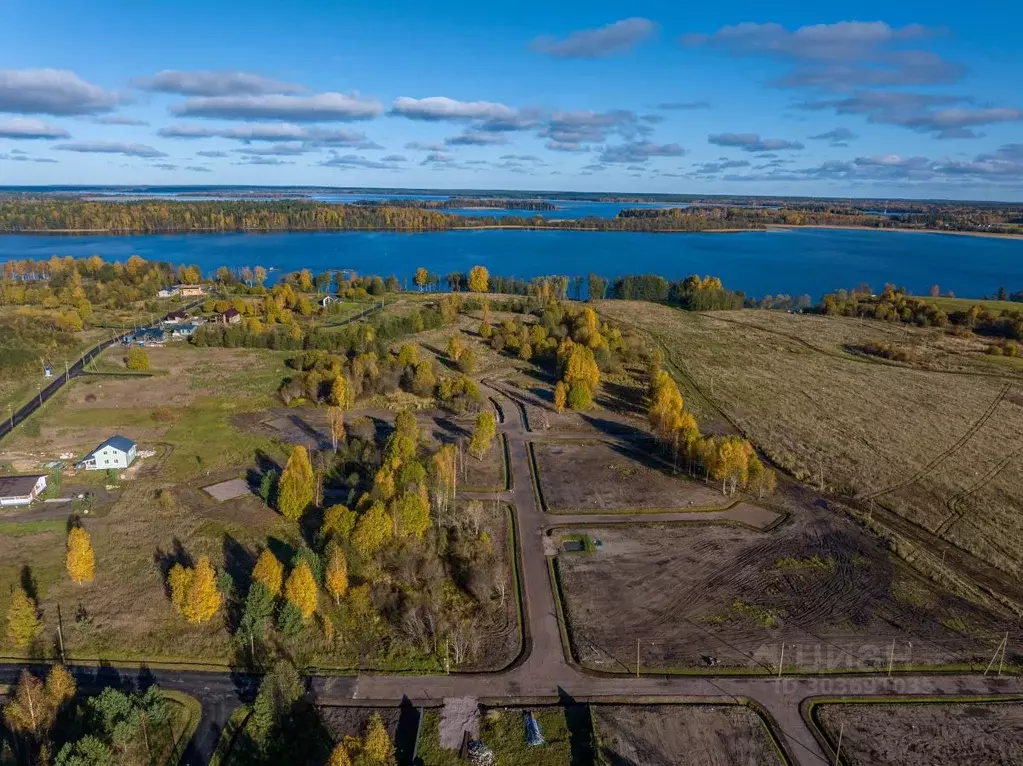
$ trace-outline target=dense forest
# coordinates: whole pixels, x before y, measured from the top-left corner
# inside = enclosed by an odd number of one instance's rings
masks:
[[[558,210],[557,206],[545,200],[539,199],[514,199],[463,197],[454,197],[449,199],[439,200],[413,199],[359,200],[352,204],[368,207],[393,207],[435,209],[474,209],[478,208],[523,210],[532,211],[547,211]]]
[[[877,214],[842,203],[790,203],[774,207],[695,206],[686,208],[626,209],[613,218],[549,219],[511,215],[504,217],[454,215],[436,209],[471,203],[476,206],[506,207],[512,203],[506,200],[409,201],[368,204],[322,204],[305,201],[208,201],[204,202],[146,201],[108,202],[60,198],[0,200],[0,232],[99,231],[121,234],[134,233],[228,231],[360,230],[433,231],[463,228],[553,228],[608,231],[683,232],[763,229],[769,226],[843,226],[1008,233],[1023,233],[1023,214],[1015,209],[950,206],[896,215]],[[554,205],[541,201],[516,203],[547,210]]]
[[[979,305],[972,305],[969,309],[947,312],[931,301],[907,295],[905,288],[898,288],[890,284],[885,286],[880,295],[873,295],[867,286],[849,291],[841,290],[824,296],[819,307],[820,312],[829,315],[850,316],[942,328],[950,327],[973,332],[982,335],[1007,338],[1016,340],[1023,339],[1023,307],[1018,310],[996,310]]]

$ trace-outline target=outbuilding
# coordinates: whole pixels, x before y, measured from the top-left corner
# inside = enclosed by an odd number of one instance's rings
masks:
[[[20,475],[0,476],[0,507],[28,505],[34,501],[46,488],[47,475],[43,474],[31,474],[29,475]]]

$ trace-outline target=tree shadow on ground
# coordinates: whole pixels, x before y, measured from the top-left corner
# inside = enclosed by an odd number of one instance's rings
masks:
[[[154,553],[153,559],[160,572],[164,585],[166,595],[170,598],[170,586],[168,580],[169,573],[176,564],[189,568],[194,566],[194,559],[185,549],[180,539],[176,537],[172,540],[172,547],[170,551],[165,551],[158,547]]]
[[[225,613],[228,632],[233,635],[237,630],[244,612],[245,598],[250,586],[251,572],[255,562],[254,555],[231,535],[225,535],[222,542],[223,566],[226,573],[231,577],[232,587],[225,606]]]
[[[595,738],[591,717],[588,705],[577,703],[574,698],[558,686],[558,697],[563,709],[569,734],[571,757],[570,762],[572,766],[589,766],[596,763]]]

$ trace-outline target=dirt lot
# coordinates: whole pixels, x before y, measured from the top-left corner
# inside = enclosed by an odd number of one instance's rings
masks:
[[[883,763],[892,766],[929,766],[936,764],[1023,764],[1023,705],[1017,703],[985,704],[934,704],[845,704],[823,705],[818,709],[819,719],[833,741],[837,741],[838,731],[842,729],[842,761],[851,766],[866,766]]]
[[[840,514],[829,513],[791,496],[784,504],[793,511],[789,521],[768,533],[726,526],[621,526],[582,530],[603,541],[603,549],[592,553],[562,553],[556,558],[575,654],[587,667],[622,672],[635,672],[637,639],[641,640],[641,664],[646,668],[707,666],[712,656],[722,666],[776,670],[783,642],[787,669],[885,668],[894,639],[896,665],[986,663],[1011,620],[941,591],[882,549],[872,537]]]
[[[628,449],[602,442],[554,441],[531,443],[539,470],[539,480],[543,502],[548,512],[613,511],[718,507],[728,504],[728,499],[714,488],[697,481],[691,481],[682,475],[672,476],[669,468],[638,450]]]
[[[998,377],[980,373],[967,348],[955,361],[948,358],[960,341],[925,331],[892,327],[881,322],[754,311],[696,314],[651,304],[613,301],[602,304],[601,312],[648,332],[664,349],[667,363],[690,378],[775,462],[806,481],[823,481],[830,490],[860,497],[877,495],[875,501],[1008,573],[1018,575],[1023,567],[1023,530],[1017,522],[1023,510],[1023,495],[1018,490],[1023,477],[1023,385],[1018,376]],[[942,367],[972,373],[940,372],[864,359],[843,351],[846,344],[884,338],[888,333],[915,341]]]
[[[592,711],[603,756],[611,766],[627,766],[634,763],[649,766],[736,766],[781,764],[777,751],[757,713],[743,706],[651,705],[620,705],[614,706],[594,705]]]
[[[329,734],[333,742],[339,742],[346,736],[364,736],[369,722],[374,714],[379,714],[393,742],[398,726],[400,711],[396,708],[368,708],[337,706],[319,706],[317,710],[324,727]]]

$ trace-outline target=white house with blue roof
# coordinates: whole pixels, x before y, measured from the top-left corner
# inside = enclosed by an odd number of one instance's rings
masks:
[[[83,460],[79,462],[78,467],[90,470],[122,469],[130,466],[137,457],[137,447],[136,443],[124,436],[116,435],[107,440],[86,456]]]

